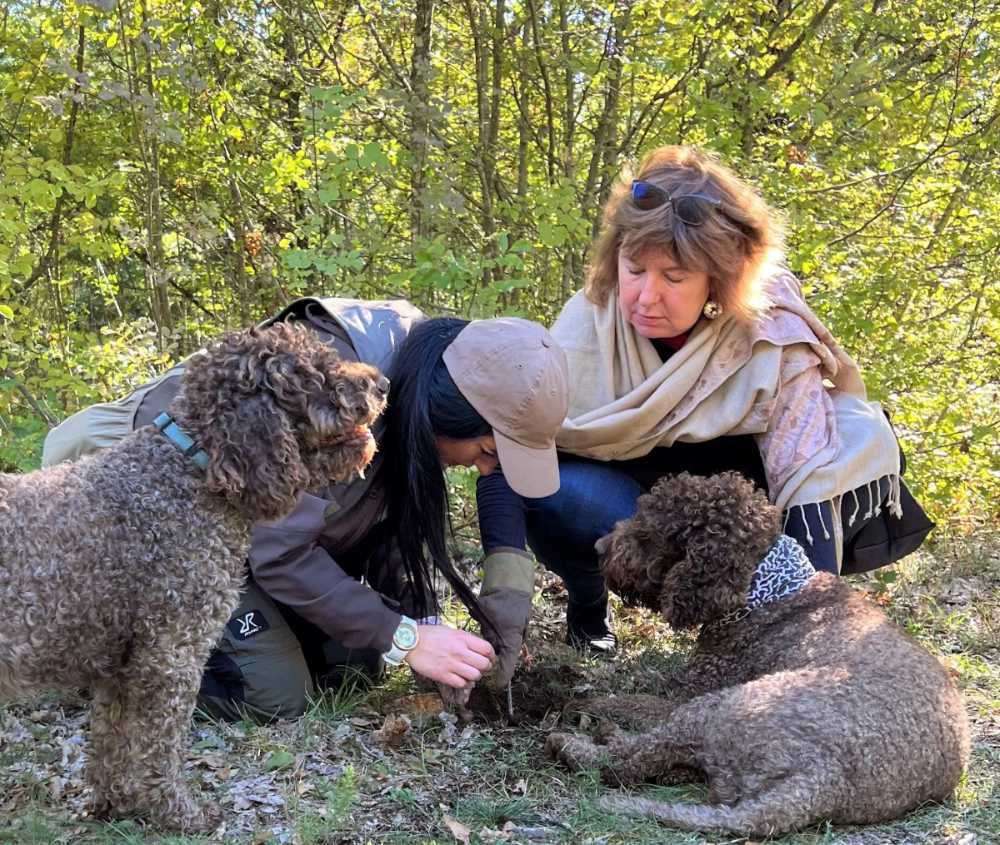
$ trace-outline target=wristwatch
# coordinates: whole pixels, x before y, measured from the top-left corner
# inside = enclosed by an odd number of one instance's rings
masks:
[[[412,618],[403,615],[392,639],[392,647],[382,655],[385,662],[391,665],[400,665],[409,653],[417,646],[419,639],[417,624]]]

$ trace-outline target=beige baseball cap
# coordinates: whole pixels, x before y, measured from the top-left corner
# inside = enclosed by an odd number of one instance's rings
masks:
[[[475,410],[492,426],[500,464],[512,489],[528,498],[538,498],[554,494],[560,486],[555,436],[567,413],[569,398],[568,366],[565,354],[545,328],[537,323],[516,317],[471,321],[444,351],[443,360],[456,385]]]

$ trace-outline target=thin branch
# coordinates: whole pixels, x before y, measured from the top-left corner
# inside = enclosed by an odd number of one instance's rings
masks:
[[[20,394],[35,413],[38,416],[51,428],[56,424],[56,420],[49,414],[7,367],[0,369],[0,375],[13,382],[14,388]]]
[[[20,290],[21,296],[25,295],[48,270],[57,250],[59,239],[61,221],[65,203],[66,191],[61,189],[50,219],[50,239],[46,251]],[[62,163],[64,167],[71,165],[74,136],[80,105],[83,94],[78,90],[72,96],[69,120],[63,146]],[[72,83],[77,89],[81,88],[79,78],[83,71],[85,43],[85,28],[81,25],[79,29],[76,56],[76,68],[77,76]]]

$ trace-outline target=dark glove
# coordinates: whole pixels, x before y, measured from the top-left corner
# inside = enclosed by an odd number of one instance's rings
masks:
[[[493,646],[497,656],[493,669],[487,677],[488,683],[496,689],[502,689],[510,682],[517,665],[531,613],[534,582],[534,561],[525,555],[512,552],[495,552],[487,556],[484,562],[484,579],[478,602],[483,611],[497,631],[484,630],[483,635]]]

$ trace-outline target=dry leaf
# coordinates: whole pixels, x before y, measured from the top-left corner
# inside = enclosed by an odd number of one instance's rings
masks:
[[[464,845],[469,845],[471,834],[471,829],[445,813],[444,818],[444,822],[456,840]]]
[[[399,747],[411,731],[411,721],[407,716],[390,714],[386,718],[381,728],[373,732],[373,737],[378,743],[391,747]]]
[[[436,692],[426,692],[400,697],[388,703],[385,708],[386,713],[397,713],[420,717],[431,716],[436,716],[445,706],[441,696]]]

